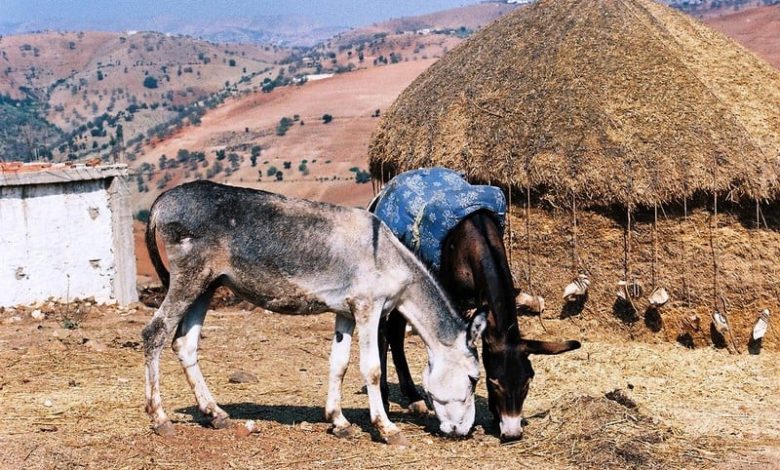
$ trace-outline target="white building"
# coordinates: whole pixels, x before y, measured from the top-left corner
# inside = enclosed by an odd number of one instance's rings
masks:
[[[53,298],[59,300],[93,297],[99,302],[115,301],[123,305],[137,301],[135,261],[131,214],[129,208],[126,165],[100,166],[24,165],[0,163],[0,306],[14,306]]]

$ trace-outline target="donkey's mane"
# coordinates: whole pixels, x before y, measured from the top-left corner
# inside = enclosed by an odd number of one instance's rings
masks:
[[[417,279],[414,281],[421,281],[420,289],[426,291],[431,299],[445,309],[449,315],[437,315],[440,324],[444,323],[448,327],[454,327],[458,330],[464,330],[467,323],[454,307],[452,302],[449,296],[427,267],[401,242],[391,233],[387,233],[388,237],[397,248]],[[443,332],[451,328],[444,328]]]

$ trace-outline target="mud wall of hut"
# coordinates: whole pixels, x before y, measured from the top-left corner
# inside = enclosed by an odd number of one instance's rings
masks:
[[[514,206],[512,210],[512,240],[511,263],[517,286],[525,290],[545,297],[547,306],[544,316],[551,319],[589,319],[619,334],[648,340],[673,341],[688,331],[682,322],[685,317],[699,316],[702,331],[693,334],[697,347],[713,343],[710,327],[710,314],[716,307],[714,253],[717,259],[718,293],[726,302],[726,310],[737,342],[744,350],[759,311],[766,307],[776,313],[780,307],[780,224],[778,207],[762,207],[762,228],[756,228],[751,208],[734,208],[718,215],[716,228],[711,231],[714,221],[711,208],[701,207],[692,210],[686,220],[677,209],[669,208],[660,212],[657,228],[657,263],[653,264],[653,210],[637,213],[632,225],[630,262],[632,275],[644,287],[644,296],[636,301],[636,313],[628,312],[616,305],[617,282],[624,279],[626,250],[626,220],[622,211],[578,211],[577,262],[573,257],[573,220],[571,211],[563,208],[532,208],[530,214],[530,284],[525,208]],[[592,284],[584,309],[574,309],[562,299],[562,289],[579,272],[588,273]],[[652,276],[655,269],[656,285],[666,287],[672,300],[656,313],[648,309],[647,294],[653,289]],[[777,334],[771,331],[763,346],[777,349],[780,345]]]

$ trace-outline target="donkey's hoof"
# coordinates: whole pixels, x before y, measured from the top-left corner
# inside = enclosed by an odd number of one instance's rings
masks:
[[[175,429],[173,425],[170,421],[165,421],[164,423],[154,426],[153,429],[156,434],[162,437],[173,437],[176,433]]]
[[[228,416],[217,416],[211,419],[211,426],[215,429],[225,429],[231,427],[232,424]]]
[[[342,439],[348,439],[353,437],[358,434],[358,430],[351,425],[339,427],[331,427],[330,432],[335,436]]]
[[[409,443],[405,436],[404,436],[402,432],[399,432],[383,437],[387,444],[394,447],[403,448],[409,447]]]
[[[420,400],[409,404],[408,408],[411,413],[418,416],[426,416],[429,414],[429,410],[424,400]]]

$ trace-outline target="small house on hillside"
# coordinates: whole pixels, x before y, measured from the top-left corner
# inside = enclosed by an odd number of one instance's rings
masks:
[[[137,301],[135,258],[126,178],[128,174],[126,165],[100,166],[5,163],[0,165],[0,306],[22,305],[50,298],[61,300],[93,297],[99,302],[115,301],[123,305]]]

